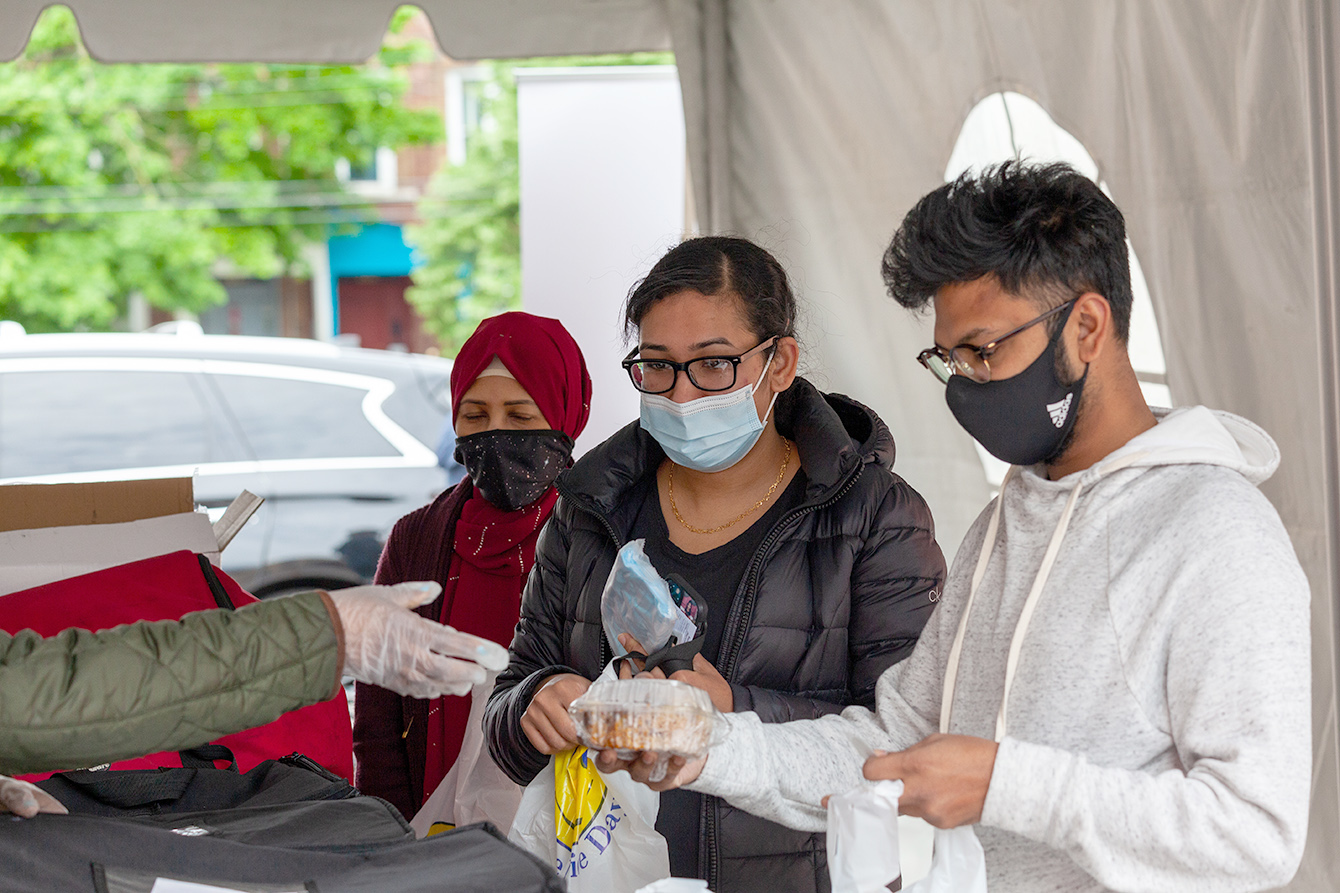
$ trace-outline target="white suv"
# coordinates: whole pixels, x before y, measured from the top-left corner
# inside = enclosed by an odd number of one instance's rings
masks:
[[[450,361],[429,356],[349,348],[301,339],[159,334],[17,335],[0,336],[0,481],[50,482],[193,476],[197,503],[219,512],[244,488],[266,498],[266,503],[223,553],[223,567],[259,597],[313,587],[336,588],[370,580],[386,535],[397,518],[432,499],[447,483],[433,448],[448,412]]]

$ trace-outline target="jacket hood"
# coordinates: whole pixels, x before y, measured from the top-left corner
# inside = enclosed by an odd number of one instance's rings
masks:
[[[872,409],[845,395],[820,393],[809,381],[798,377],[790,388],[779,396],[775,410],[777,427],[780,433],[796,442],[802,458],[802,466],[813,487],[825,489],[838,487],[860,464],[875,463],[892,470],[896,452],[893,436],[887,426]]]
[[[1222,466],[1237,471],[1256,486],[1268,479],[1279,466],[1280,456],[1277,445],[1263,429],[1246,419],[1228,412],[1197,406],[1174,409],[1153,409],[1158,422],[1155,427],[1139,435],[1079,475],[1084,484],[1115,467],[1148,467],[1183,464],[1205,464]]]
[[[790,388],[779,395],[773,410],[778,431],[795,442],[807,478],[806,501],[820,501],[840,487],[861,465],[873,463],[892,468],[896,448],[889,428],[871,409],[845,395],[820,393],[808,380],[797,377]],[[658,467],[665,454],[655,440],[634,421],[588,452],[558,479],[560,493],[608,516],[614,514],[624,494]]]

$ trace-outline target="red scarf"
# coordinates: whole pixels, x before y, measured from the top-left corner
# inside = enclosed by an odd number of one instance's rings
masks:
[[[503,512],[480,497],[477,491],[464,505],[456,529],[440,621],[458,630],[478,635],[506,646],[510,644],[520,610],[521,593],[533,563],[538,534],[559,496],[552,487],[539,501],[518,512]],[[428,704],[427,739],[423,797],[426,802],[458,757],[471,705],[471,696],[435,698]]]

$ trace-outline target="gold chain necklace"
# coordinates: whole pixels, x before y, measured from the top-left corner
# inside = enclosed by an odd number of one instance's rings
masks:
[[[783,438],[785,446],[784,457],[777,477],[763,498],[729,522],[708,529],[698,528],[689,524],[680,513],[675,502],[673,487],[673,482],[675,463],[671,462],[668,477],[668,496],[674,515],[681,525],[691,532],[698,534],[712,534],[731,527],[759,509],[767,503],[773,495],[784,478],[788,466],[791,453],[791,445],[789,439]]]

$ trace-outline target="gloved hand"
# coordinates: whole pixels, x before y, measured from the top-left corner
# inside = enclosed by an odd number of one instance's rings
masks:
[[[364,586],[333,591],[328,594],[336,606],[345,635],[345,673],[362,682],[373,684],[410,697],[423,698],[468,694],[472,686],[484,681],[486,670],[502,670],[509,663],[506,649],[497,644],[426,619],[413,613],[411,609],[434,601],[442,589],[436,582],[414,582],[385,586]]]
[[[6,776],[0,775],[0,812],[7,811],[25,818],[32,817],[39,813],[67,814],[68,810],[57,800],[45,791],[33,784]]]

